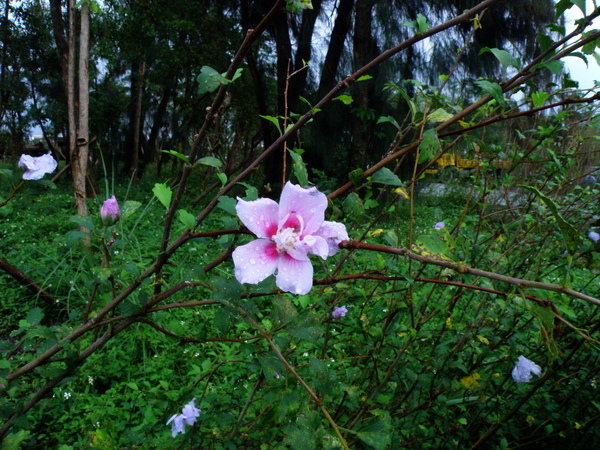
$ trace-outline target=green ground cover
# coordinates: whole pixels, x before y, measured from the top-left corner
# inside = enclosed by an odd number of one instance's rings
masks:
[[[231,259],[205,273],[202,267],[227,249],[251,240],[243,235],[223,235],[217,238],[196,237],[172,257],[160,278],[145,278],[135,293],[117,307],[100,328],[67,346],[65,355],[8,385],[0,413],[8,418],[52,377],[74,367],[34,409],[16,418],[5,448],[248,448],[338,448],[342,445],[312,398],[278,356],[278,351],[321,400],[323,407],[348,437],[353,448],[462,448],[481,439],[494,448],[534,445],[541,438],[548,448],[559,448],[569,441],[581,446],[600,441],[595,423],[600,404],[596,387],[598,348],[593,338],[598,318],[597,307],[557,292],[514,285],[380,252],[342,251],[325,262],[314,260],[315,279],[325,281],[301,297],[277,291],[272,277],[257,285],[241,285],[234,279]],[[3,374],[33,359],[94,314],[154,261],[165,210],[152,193],[153,176],[133,188],[125,181],[110,192],[132,208],[110,231],[97,225],[91,240],[112,236],[110,268],[99,268],[100,248],[83,246],[72,211],[70,188],[60,182],[53,189],[32,182],[1,210],[2,256],[52,295],[57,303],[49,304],[4,273],[0,275]],[[563,235],[547,205],[531,194],[525,212],[514,216],[464,195],[451,194],[444,197],[416,195],[413,205],[403,196],[379,195],[383,186],[370,182],[359,192],[331,205],[334,218],[344,222],[352,239],[395,248],[408,247],[419,255],[540,282],[564,284],[593,296],[598,294],[598,257],[591,243],[582,238],[571,262],[564,255]],[[158,289],[165,291],[183,279],[195,285],[177,292],[107,342],[79,365],[72,358],[125,318],[136,315]],[[186,433],[173,438],[167,420],[193,398],[203,413]],[[542,375],[525,384],[516,384],[509,375],[519,354],[542,366]],[[587,188],[576,190],[558,206],[571,223],[585,225],[590,213],[568,208],[597,191]],[[238,228],[240,223],[226,208],[216,209],[205,224],[206,230]],[[101,197],[88,200],[93,222],[98,224]],[[348,315],[333,319],[332,309],[345,305]],[[191,196],[181,206],[196,213]],[[256,195],[241,185],[236,195]],[[377,222],[370,220],[382,211],[386,214]],[[441,220],[445,228],[433,228]]]

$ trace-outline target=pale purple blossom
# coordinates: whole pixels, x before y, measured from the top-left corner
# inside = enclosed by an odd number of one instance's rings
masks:
[[[168,425],[172,422],[172,436],[175,437],[179,433],[185,433],[185,425],[189,425],[192,426],[200,415],[201,411],[200,409],[196,408],[195,403],[195,398],[183,407],[182,414],[174,415],[168,420],[166,424]]]
[[[273,374],[274,378],[279,379],[280,377],[280,375],[276,372]]]
[[[515,382],[522,383],[528,382],[532,379],[532,374],[539,376],[541,376],[541,367],[525,357],[521,355],[518,359],[512,371],[512,376]]]
[[[117,220],[121,213],[118,203],[114,195],[112,197],[104,201],[100,211],[100,213],[102,220],[105,225],[109,225],[113,224]]]
[[[324,220],[324,214],[327,207],[327,197],[315,188],[303,188],[288,182],[283,189],[279,204],[273,200],[265,198],[252,201],[245,201],[239,198],[236,207],[237,214],[244,225],[259,238],[236,248],[232,255],[235,267],[235,276],[240,283],[258,284],[273,273],[276,277],[276,284],[281,290],[300,295],[308,293],[312,286],[313,268],[307,254],[314,254],[324,259],[337,253],[341,241],[349,238],[344,224]]]
[[[437,222],[434,226],[434,228],[438,230],[443,228],[445,227],[445,223],[443,222]]]
[[[333,310],[332,315],[333,318],[338,319],[344,317],[347,313],[348,311],[346,306],[339,306],[341,307],[337,307]]]
[[[51,173],[56,169],[58,164],[56,160],[49,153],[38,157],[34,157],[26,154],[22,154],[18,163],[19,167],[25,170],[22,176],[23,180],[39,180],[47,173]]]
[[[590,231],[587,237],[595,243],[597,243],[600,239],[600,234],[594,231]]]

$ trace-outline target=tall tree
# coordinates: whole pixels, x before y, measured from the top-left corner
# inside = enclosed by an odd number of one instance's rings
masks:
[[[67,25],[65,29],[61,0],[50,0],[53,27],[57,48],[60,55],[62,76],[68,112],[68,141],[76,210],[79,215],[88,216],[87,203],[86,179],[88,171],[89,145],[89,66],[90,2],[85,0],[81,5],[81,11],[77,11],[74,0],[67,0]]]

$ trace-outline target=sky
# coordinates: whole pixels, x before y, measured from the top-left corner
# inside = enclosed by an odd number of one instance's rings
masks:
[[[593,56],[589,54],[587,67],[583,60],[578,57],[568,57],[564,58],[565,64],[569,71],[573,79],[579,82],[580,88],[587,89],[594,87],[594,80],[600,80],[600,67]],[[578,7],[574,6],[565,12],[567,21],[566,25],[567,33],[571,32],[574,28],[574,21],[584,16]],[[586,6],[586,11],[589,12],[594,9],[593,0],[588,0]],[[596,28],[600,28],[600,18],[597,18],[590,29]]]

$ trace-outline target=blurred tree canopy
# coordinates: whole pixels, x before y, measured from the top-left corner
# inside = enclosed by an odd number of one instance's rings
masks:
[[[90,55],[90,136],[92,160],[99,160],[100,151],[105,161],[131,173],[141,173],[150,164],[162,165],[167,157],[160,150],[175,150],[185,154],[202,122],[213,93],[201,90],[198,77],[205,66],[222,73],[249,29],[253,29],[275,2],[271,0],[208,0],[184,2],[127,0],[108,0],[99,4],[93,1]],[[219,115],[219,123],[204,144],[203,153],[223,159],[227,171],[232,172],[278,138],[277,127],[259,116],[275,117],[281,124],[304,112],[342,79],[383,51],[415,34],[415,27],[432,27],[478,3],[473,0],[416,1],[338,0],[312,0],[312,8],[291,12],[283,6],[260,43],[246,57],[241,77],[232,86],[232,93]],[[384,87],[390,82],[411,94],[419,83],[440,85],[439,73],[455,73],[445,92],[450,97],[469,97],[474,87],[461,81],[474,76],[502,77],[503,68],[490,52],[479,53],[486,48],[503,49],[526,58],[540,49],[536,35],[554,17],[554,3],[550,0],[526,0],[518,3],[501,1],[480,16],[475,30],[468,24],[441,38],[434,37],[403,52],[371,71],[372,80],[352,86],[350,104],[339,101],[323,112],[318,123],[309,125],[290,147],[304,149],[309,168],[321,170],[329,177],[342,177],[352,169],[364,168],[384,155],[397,130],[379,123],[375,114],[403,117],[408,111],[407,103]],[[44,0],[5,1],[0,30],[2,39],[0,78],[0,128],[2,136],[0,153],[15,155],[33,129],[42,129],[47,145],[57,154],[59,141],[68,135],[66,97],[61,80],[60,57],[52,27],[50,4]],[[265,164],[264,183],[278,184],[283,162],[281,152]],[[61,13],[67,18],[67,4],[63,2]]]

